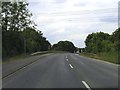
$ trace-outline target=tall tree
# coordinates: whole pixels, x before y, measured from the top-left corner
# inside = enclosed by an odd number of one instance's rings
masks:
[[[10,10],[11,2],[2,2],[2,10],[1,14],[2,18],[2,31],[4,31],[8,30],[8,26],[10,18]]]
[[[32,16],[31,12],[30,14],[28,8],[27,10],[28,3],[24,2],[2,2],[2,20],[3,24],[2,22],[3,29],[2,27],[3,32],[5,29],[5,31],[8,30],[15,31],[19,31],[23,30],[31,25],[29,24],[32,24],[32,20],[31,22],[30,17]]]

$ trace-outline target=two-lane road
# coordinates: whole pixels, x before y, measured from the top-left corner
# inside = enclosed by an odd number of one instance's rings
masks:
[[[27,66],[11,75],[3,79],[3,88],[88,88],[88,90],[90,90],[90,88],[117,88],[118,86],[118,66],[107,63],[106,63],[99,61],[90,59],[80,56],[76,54],[68,53],[64,53],[62,54],[56,54],[50,55],[37,61],[32,64]]]

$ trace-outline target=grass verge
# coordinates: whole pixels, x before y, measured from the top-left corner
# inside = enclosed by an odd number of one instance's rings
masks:
[[[38,55],[43,55],[44,54],[51,53],[47,51],[43,51],[38,53],[33,55],[29,54],[23,54],[17,55],[7,58],[2,59],[2,62],[5,63],[13,61],[20,60],[30,57]]]
[[[28,54],[19,54],[21,55],[17,55],[12,57],[2,59],[3,64],[4,63],[13,61],[18,60],[20,60],[31,56]]]
[[[116,64],[120,64],[120,62],[118,60],[118,53],[116,52],[107,52],[109,53],[104,52],[102,53],[93,54],[91,53],[80,53],[80,55],[88,57],[97,59],[109,62]]]

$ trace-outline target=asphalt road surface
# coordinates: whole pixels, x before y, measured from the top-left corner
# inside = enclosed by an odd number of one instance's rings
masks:
[[[2,82],[3,88],[88,88],[88,90],[92,90],[89,88],[117,88],[118,86],[118,66],[113,64],[108,63],[97,60],[90,59],[76,54],[68,53],[59,53],[57,54],[53,54],[45,57],[33,63],[14,73],[4,78]]]

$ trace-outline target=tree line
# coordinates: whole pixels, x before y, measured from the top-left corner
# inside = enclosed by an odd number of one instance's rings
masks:
[[[119,37],[120,39],[120,28],[117,29],[117,30],[112,33],[112,35],[107,34],[109,33],[99,32],[93,33],[88,35],[85,41],[86,47],[87,48],[85,48],[87,52],[93,53],[104,52],[116,51],[120,51],[119,44],[120,46],[120,42],[118,41],[120,41]]]
[[[98,53],[105,53],[103,52],[108,53],[114,54],[115,53],[117,57],[118,60],[120,57],[120,28],[119,28],[115,30],[111,35],[107,33],[102,32],[98,32],[94,33],[88,35],[85,41],[86,47],[85,48],[85,52],[97,54]],[[119,62],[120,64],[120,61],[118,61]]]
[[[61,51],[65,51],[73,53],[76,52],[77,49],[76,48],[72,42],[68,41],[59,41],[58,43],[53,45],[51,49],[54,50]]]
[[[38,51],[45,51],[49,49],[51,45],[48,40],[44,37],[43,38],[43,33],[37,29],[35,24],[30,18],[32,15],[29,11],[27,7],[28,5],[28,3],[24,2],[2,2],[2,13],[1,11],[2,21],[1,25],[2,27],[2,54],[3,58],[8,57],[9,57],[20,54],[25,53],[30,53]]]
[[[36,24],[30,19],[32,15],[32,13],[30,13],[27,7],[28,5],[28,3],[24,2],[2,2],[2,11],[1,15],[2,21],[1,25],[2,27],[2,54],[3,58],[12,56],[24,53],[32,53],[38,51],[45,51],[51,49],[51,50],[64,51],[72,52],[72,53],[77,51],[77,49],[72,42],[68,41],[60,41],[52,46],[52,49],[50,42],[44,37],[42,32],[36,28]],[[95,54],[105,52],[114,52],[118,53],[118,56],[120,56],[120,35],[120,28],[118,28],[111,34],[113,35],[107,34],[109,33],[99,32],[93,33],[88,35],[85,41],[86,47],[84,48],[80,48],[80,53],[81,51],[84,52],[93,53]]]

